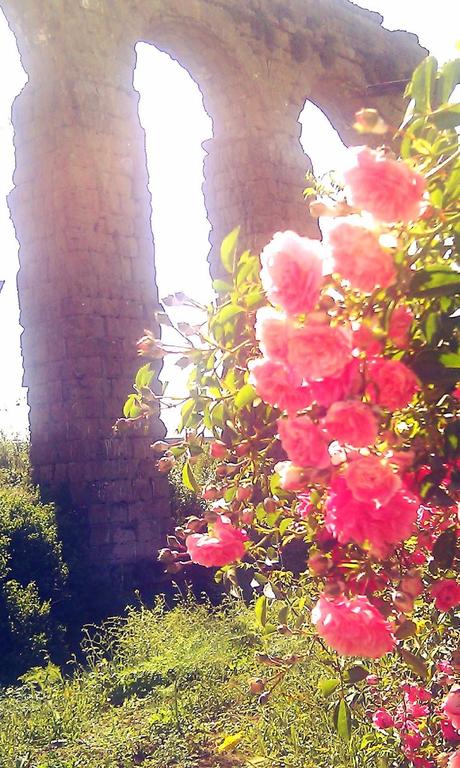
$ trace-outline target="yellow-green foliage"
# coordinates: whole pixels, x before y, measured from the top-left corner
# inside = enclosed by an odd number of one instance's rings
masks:
[[[34,670],[24,677],[24,686],[7,691],[0,699],[0,765],[4,768],[131,768],[141,765],[151,768],[213,768],[243,765],[265,768],[323,768],[332,764],[338,766],[346,762],[344,744],[333,734],[328,715],[318,699],[317,681],[324,669],[318,656],[312,655],[295,667],[265,705],[249,694],[249,681],[270,671],[256,660],[256,654],[266,651],[253,625],[253,611],[238,603],[211,612],[208,606],[185,603],[167,612],[160,603],[152,610],[131,610],[126,621],[118,619],[87,635],[85,650],[89,662],[86,670],[77,667],[66,680],[56,667]],[[290,649],[282,638],[283,653]],[[296,651],[296,641],[292,641],[290,651]]]

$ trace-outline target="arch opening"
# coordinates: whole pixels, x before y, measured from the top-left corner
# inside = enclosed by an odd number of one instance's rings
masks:
[[[0,45],[2,70],[8,73],[8,77],[2,78],[0,84],[0,222],[1,241],[0,281],[4,281],[0,296],[0,336],[1,340],[0,393],[0,431],[10,436],[26,437],[28,430],[28,410],[26,402],[27,391],[22,385],[23,368],[20,347],[20,337],[22,330],[19,321],[19,305],[16,282],[16,277],[19,267],[17,242],[7,203],[7,196],[13,187],[13,175],[15,164],[15,158],[11,112],[12,103],[27,81],[27,76],[22,66],[15,37],[2,11],[0,9]]]
[[[136,48],[137,61],[134,76],[134,86],[140,95],[139,117],[146,136],[146,150],[149,185],[152,201],[152,228],[155,246],[156,279],[160,298],[181,290],[204,305],[213,297],[212,285],[207,258],[210,249],[209,236],[211,227],[208,218],[203,192],[205,151],[202,144],[213,136],[212,122],[203,105],[203,96],[196,82],[185,68],[168,54],[147,43],[137,43]],[[186,394],[187,373],[175,366],[174,361],[166,358],[159,378],[164,382],[169,382],[168,393],[176,398]],[[170,435],[174,433],[178,420],[178,411],[174,408],[162,408],[161,417]],[[197,318],[189,308],[180,307],[171,309],[176,321],[196,322]],[[162,335],[165,342],[178,343],[177,335],[163,326]]]

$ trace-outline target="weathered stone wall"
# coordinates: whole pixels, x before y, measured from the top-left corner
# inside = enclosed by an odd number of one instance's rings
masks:
[[[134,343],[145,327],[150,327],[157,300],[144,139],[138,116],[138,95],[132,86],[136,42],[146,41],[169,53],[188,69],[202,90],[205,106],[213,121],[214,138],[207,142],[204,193],[211,223],[213,252],[225,234],[240,223],[245,243],[257,249],[279,228],[292,228],[303,234],[317,234],[316,224],[308,216],[301,196],[308,162],[300,147],[298,118],[307,97],[323,109],[346,142],[357,140],[350,127],[357,107],[377,105],[391,121],[396,106],[394,97],[367,98],[367,84],[405,78],[424,54],[413,35],[383,30],[380,16],[341,0],[0,0],[2,7],[15,34],[29,81],[14,104],[13,115],[17,164],[10,206],[20,245],[19,289],[23,332],[22,343],[31,414],[32,459],[37,480],[55,494],[65,492],[68,500],[89,518],[92,554],[99,564],[116,565],[151,559],[170,522],[166,479],[155,476],[149,451],[150,438],[163,434],[159,420],[150,436],[135,435],[112,437],[111,429],[130,386],[136,365]],[[211,252],[212,270],[219,269]]]

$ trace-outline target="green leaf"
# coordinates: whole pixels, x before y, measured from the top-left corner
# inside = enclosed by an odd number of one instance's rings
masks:
[[[414,673],[423,679],[426,679],[428,672],[427,665],[422,657],[411,652],[405,649],[400,649],[401,656],[406,663]]]
[[[322,695],[326,697],[326,698],[333,694],[337,688],[340,684],[340,679],[336,678],[321,678],[318,682],[318,688]]]
[[[222,263],[227,272],[232,273],[234,268],[234,264],[237,244],[240,230],[240,227],[237,227],[225,237],[221,245],[220,254]]]
[[[360,665],[354,665],[347,670],[347,675],[349,682],[354,683],[359,682],[363,680],[369,675],[369,671],[364,667]]]
[[[140,414],[141,410],[139,406],[139,396],[135,394],[130,394],[127,399],[123,407],[123,414],[125,418],[134,418]]]
[[[181,418],[180,423],[178,427],[178,432],[184,431],[182,430],[189,426],[191,422],[194,412],[196,404],[194,398],[189,398],[184,404],[181,409]]]
[[[351,737],[351,714],[350,709],[347,703],[344,699],[341,699],[334,711],[334,724],[338,733],[344,741],[349,741]]]
[[[447,62],[442,66],[438,83],[439,99],[441,103],[447,102],[456,86],[460,83],[460,59],[458,58]]]
[[[258,396],[253,386],[249,384],[245,384],[239,391],[235,398],[235,406],[237,409],[241,409],[252,402]]]
[[[220,279],[215,279],[217,280],[213,280],[212,285],[213,289],[218,293],[227,294],[233,290],[233,285]]]
[[[456,353],[448,353],[440,355],[439,360],[445,368],[460,368],[460,354]]]
[[[136,375],[135,381],[135,385],[138,389],[147,388],[149,387],[153,377],[155,373],[150,367],[150,363],[148,363],[139,369]]]
[[[266,625],[267,617],[267,599],[265,595],[260,595],[257,599],[255,603],[255,614],[257,622],[262,628]]]
[[[414,99],[416,112],[425,114],[431,111],[431,100],[434,89],[437,69],[437,61],[435,57],[431,56],[427,56],[418,66],[413,73],[412,79],[406,90],[406,95]]]
[[[450,266],[434,266],[419,270],[415,274],[411,282],[411,288],[414,295],[427,296],[443,295],[460,293],[460,272],[455,270]]]
[[[431,114],[430,118],[430,122],[434,123],[439,130],[450,130],[460,125],[460,104],[456,104],[440,108]]]
[[[428,316],[425,321],[424,326],[424,330],[425,336],[428,342],[431,343],[434,336],[436,332],[438,324],[438,318],[436,313],[432,311]]]
[[[185,487],[197,493],[199,490],[199,486],[196,479],[192,469],[188,461],[183,465],[182,476],[182,481]]]
[[[235,316],[245,311],[243,308],[235,304],[228,304],[221,309],[217,312],[214,318],[214,322],[221,324],[223,324]]]
[[[435,560],[440,567],[446,569],[451,567],[455,557],[457,546],[456,528],[450,528],[443,532],[436,540],[433,546],[432,553]]]

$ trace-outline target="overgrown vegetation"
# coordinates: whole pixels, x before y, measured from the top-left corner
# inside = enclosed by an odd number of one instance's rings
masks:
[[[262,678],[277,663],[277,643],[282,642],[283,654],[299,652],[298,640],[270,639],[270,655],[255,626],[253,611],[236,602],[211,612],[209,606],[186,602],[167,612],[159,602],[153,610],[130,610],[127,620],[113,619],[101,629],[87,634],[85,645],[88,668],[74,667],[72,677],[65,679],[56,667],[38,668],[24,676],[22,686],[5,692],[0,699],[0,765],[4,768],[133,768],[140,765],[152,768],[211,768],[237,766],[268,768],[318,768],[346,763],[348,747],[333,732],[330,711],[313,703],[318,697],[318,680],[325,671],[318,647],[303,659],[276,688],[276,696],[264,695],[264,703],[257,702]]]
[[[61,617],[67,574],[67,569],[63,561],[61,544],[59,539],[54,505],[41,504],[37,493],[29,484],[28,445],[24,442],[9,440],[1,435],[0,440],[0,681],[11,681],[34,664],[40,663],[50,655],[58,659],[63,657],[65,632]]]

